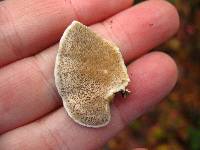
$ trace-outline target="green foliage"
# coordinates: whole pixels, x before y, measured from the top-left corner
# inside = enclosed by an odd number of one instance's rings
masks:
[[[134,0],[134,2],[135,4],[140,2],[144,0]]]
[[[134,3],[138,3],[143,1],[145,0],[135,0]],[[175,0],[168,0],[169,2],[174,3],[177,1]],[[192,1],[193,0],[191,0],[191,1]]]
[[[130,124],[130,128],[134,131],[136,130],[140,130],[141,128],[141,122],[139,120],[135,120],[134,122]]]
[[[175,0],[168,0],[169,2],[174,3],[177,1]]]
[[[200,129],[191,127],[188,129],[188,136],[189,134],[188,139],[189,139],[188,142],[190,143],[188,143],[191,150],[200,150]]]

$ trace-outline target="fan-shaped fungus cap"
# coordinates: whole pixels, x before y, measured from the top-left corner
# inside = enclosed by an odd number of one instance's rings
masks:
[[[95,33],[90,30],[89,28],[77,21],[73,21],[71,25],[67,28],[62,37],[60,43],[59,48],[56,59],[55,70],[54,70],[56,86],[61,97],[63,101],[64,108],[65,108],[69,116],[76,122],[82,125],[95,128],[104,126],[108,124],[111,118],[109,102],[113,99],[115,93],[121,91],[125,91],[125,88],[128,84],[129,80],[126,67],[124,63],[123,59],[118,47],[114,44],[100,37]]]

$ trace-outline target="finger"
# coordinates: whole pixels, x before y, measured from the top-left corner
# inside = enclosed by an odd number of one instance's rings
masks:
[[[91,24],[104,19],[126,8],[131,6],[133,0],[118,0],[117,2],[114,0],[86,0],[82,1],[76,0],[42,0],[44,1],[38,0],[12,0],[6,1],[0,3],[0,45],[0,66],[4,65],[19,59],[29,56],[38,52],[48,47],[57,41],[61,34],[69,23],[73,20],[79,20],[86,24]]]
[[[3,68],[0,73],[0,79],[1,87],[0,94],[2,101],[0,101],[1,105],[0,106],[0,133],[4,132],[10,129],[15,128],[26,123],[38,118],[53,110],[57,108],[61,102],[57,94],[54,82],[53,71],[55,60],[56,51],[57,47],[53,47],[46,51],[45,51],[35,57],[28,58],[12,65],[7,67]],[[119,21],[115,15],[116,20],[116,24],[122,21],[127,22],[127,24],[131,24],[132,20],[128,19],[133,15],[141,14],[151,7],[152,10],[157,9],[156,14],[152,13],[152,16],[144,17],[143,20],[133,20],[135,24],[143,24],[140,22],[147,22],[147,20],[156,19],[152,22],[155,22],[156,26],[160,26],[157,30],[148,30],[149,34],[141,38],[139,33],[143,36],[144,29],[139,27],[135,28],[128,28],[130,33],[138,32],[138,34],[133,34],[130,43],[134,43],[135,40],[142,44],[137,44],[138,47],[132,46],[136,49],[141,51],[143,47],[143,53],[154,46],[164,40],[163,37],[168,38],[171,34],[176,32],[178,21],[177,14],[173,7],[166,2],[160,1],[159,10],[154,3],[158,1],[149,1],[140,5],[134,7],[129,10],[124,11],[124,19],[121,13],[119,15],[121,19]],[[129,55],[133,58],[138,55],[137,53],[142,51],[131,52],[131,50],[126,50],[126,45],[122,42],[120,46],[123,55],[126,62],[130,59]],[[117,35],[118,38],[128,44],[129,41],[125,42],[128,38],[121,32],[118,34],[116,30],[113,30],[113,34]],[[108,31],[100,26],[97,25],[94,30],[101,34]],[[164,10],[168,11],[162,17],[161,22],[153,15],[159,16],[159,13],[164,11]],[[176,22],[170,24],[167,28],[163,28],[162,26],[166,26],[166,22],[170,22],[171,18],[175,18]],[[162,41],[155,41],[155,43],[150,42],[152,38],[153,42],[155,34],[161,38],[158,38]],[[113,38],[114,43],[120,41],[114,38]],[[128,52],[129,56],[124,53],[124,51]],[[175,14],[170,14],[172,10]],[[164,33],[168,34],[168,36],[162,34]],[[9,95],[6,91],[10,91]],[[136,8],[138,12],[135,11],[135,7]],[[152,43],[151,46],[148,42]],[[135,12],[132,14],[131,11]],[[140,41],[137,40],[139,37]],[[144,43],[144,38],[146,42]],[[37,108],[37,111],[34,109]],[[145,43],[147,46],[145,47]]]
[[[115,16],[108,19],[102,23],[96,24],[91,27],[95,30],[101,35],[105,37],[109,40],[115,41],[116,44],[120,46],[123,56],[128,64],[132,59],[140,56],[151,49],[157,46],[165,41],[175,33],[179,27],[179,18],[176,9],[169,3],[165,1],[161,0],[150,0],[152,1],[147,1],[137,5],[132,9],[131,8],[124,12],[122,12]]]
[[[128,71],[130,76],[131,82],[129,89],[133,92],[125,99],[120,101],[114,102],[111,109],[112,111],[112,119],[110,123],[106,127],[102,128],[94,129],[81,126],[77,124],[69,118],[63,108],[62,108],[35,122],[19,128],[15,130],[9,132],[5,134],[0,137],[0,148],[6,150],[13,147],[17,149],[52,149],[77,149],[75,150],[84,149],[95,149],[104,144],[107,140],[113,136],[125,126],[130,120],[134,119],[146,111],[161,100],[172,88],[174,86],[177,79],[177,70],[176,66],[174,62],[170,57],[165,54],[158,52],[153,52],[137,60],[133,63],[128,66]]]

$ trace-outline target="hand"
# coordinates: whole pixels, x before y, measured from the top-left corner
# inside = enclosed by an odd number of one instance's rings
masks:
[[[99,148],[110,138],[118,132],[132,120],[135,119],[157,103],[170,91],[175,84],[177,79],[177,69],[173,60],[167,55],[161,52],[154,52],[146,53],[151,49],[169,39],[177,30],[179,25],[179,21],[177,13],[174,7],[170,4],[162,0],[155,0],[147,1],[132,7],[132,0],[85,0],[81,1],[77,0],[16,0],[6,0],[0,3],[0,110],[0,149],[5,150],[10,150],[14,149],[19,150],[42,149],[40,150],[53,149],[78,150]],[[103,128],[94,129],[81,126],[75,123],[68,117],[62,106],[62,103],[55,86],[53,73],[56,53],[58,47],[57,43],[64,30],[73,20],[78,20],[85,24],[90,26],[92,30],[109,40],[115,42],[120,48],[125,61],[128,65],[128,70],[131,81],[128,88],[133,92],[128,96],[126,100],[122,100],[117,96],[112,106],[112,120],[109,125]]]

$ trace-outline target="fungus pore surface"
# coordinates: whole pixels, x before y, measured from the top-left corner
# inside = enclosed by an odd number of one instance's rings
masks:
[[[55,81],[58,92],[62,99],[64,107],[71,118],[76,122],[84,126],[97,128],[98,127],[102,127],[108,124],[111,118],[110,107],[109,103],[113,100],[114,94],[120,91],[125,91],[125,87],[128,85],[129,79],[126,67],[119,49],[116,45],[102,38],[92,31],[86,26],[77,21],[73,21],[71,25],[67,28],[62,37],[60,41],[59,47],[56,59],[54,74],[55,76]]]

